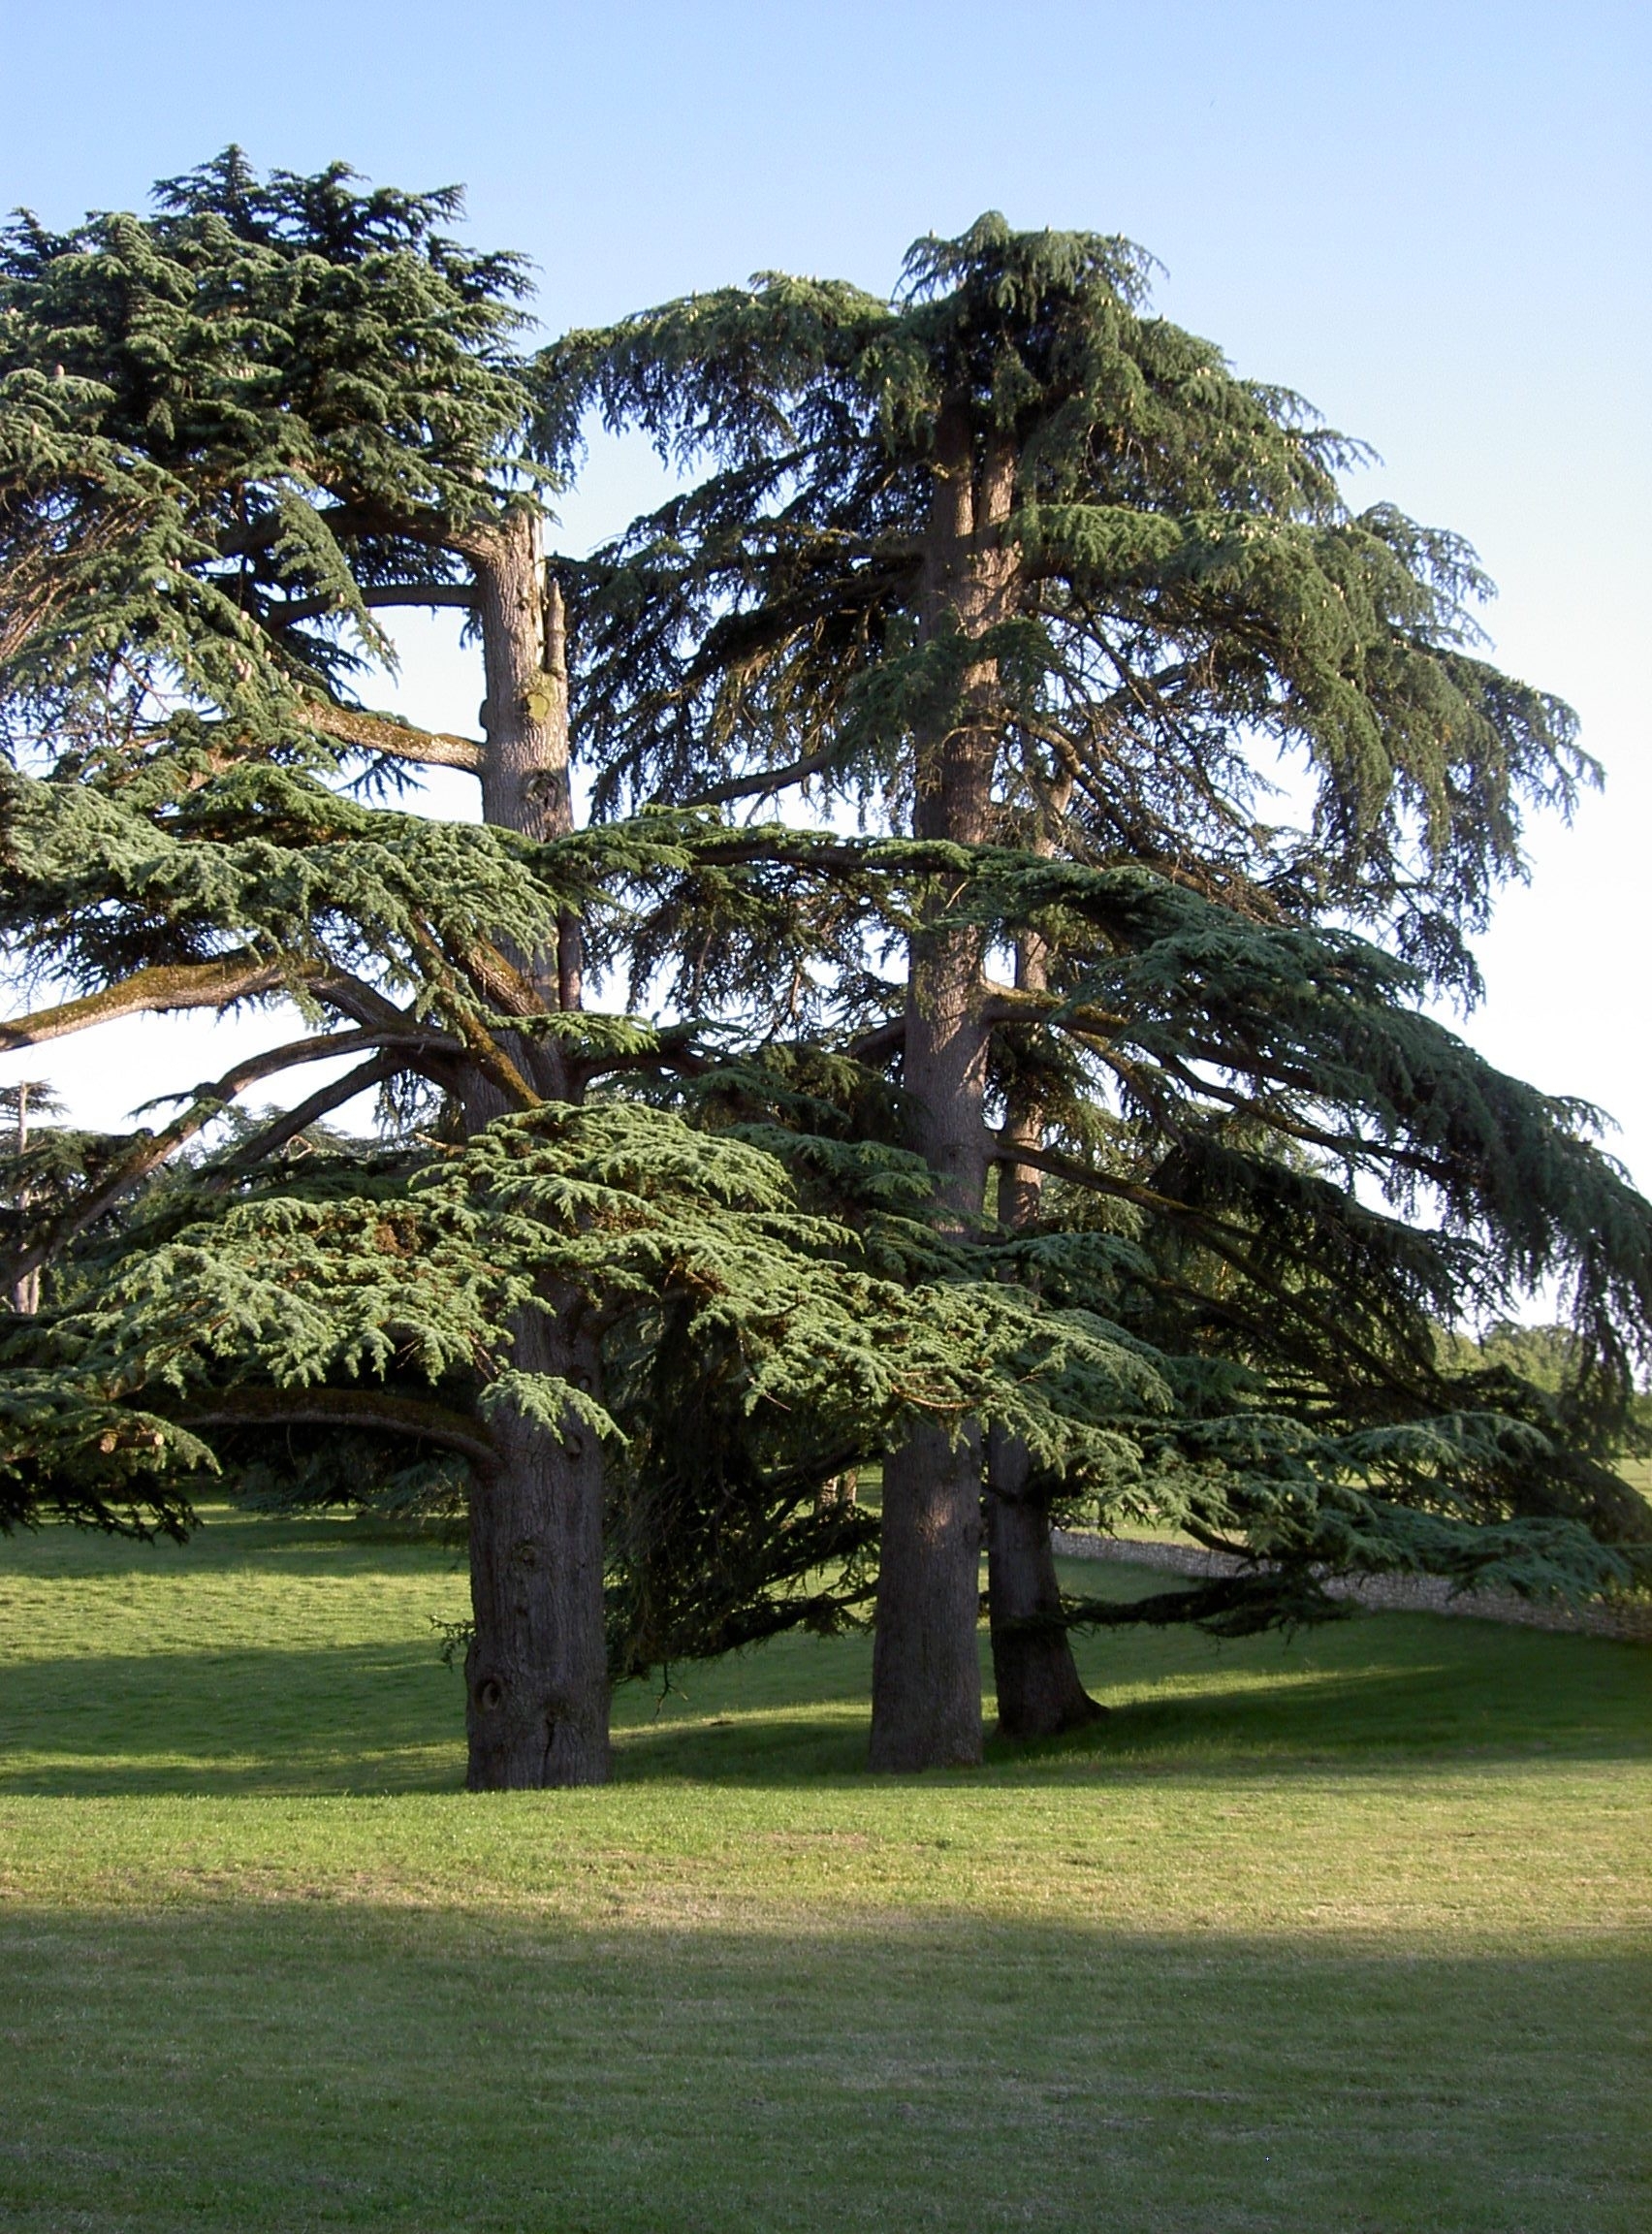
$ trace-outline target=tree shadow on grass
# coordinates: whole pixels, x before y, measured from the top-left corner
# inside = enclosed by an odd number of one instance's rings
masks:
[[[445,1525],[423,1528],[348,1514],[267,1515],[248,1508],[209,1504],[202,1509],[199,1525],[182,1545],[162,1536],[147,1543],[56,1523],[17,1531],[1,1546],[6,1571],[33,1580],[74,1582],[130,1577],[187,1584],[192,1580],[242,1574],[338,1580],[365,1573],[465,1575],[463,1538]]]
[[[463,1776],[463,1693],[458,1676],[440,1664],[433,1644],[397,1642],[377,1645],[63,1656],[13,1663],[0,1678],[0,1791],[58,1794],[297,1792],[452,1789]]]
[[[1237,2234],[1310,2227],[1318,2234],[1629,2234],[1646,2221],[1638,2101],[1652,1963],[1606,1952],[1457,1951],[1207,1932],[1141,1935],[939,1914],[891,1922],[842,1913],[811,1930],[621,1924],[576,1930],[520,1918],[269,1901],[132,1913],[28,1914],[0,1927],[15,2058],[0,2154],[0,2215],[16,2233],[268,2226],[584,2230],[584,2234],[757,2234],[781,2227],[1101,2228],[1120,2234]]]
[[[1113,1707],[1105,1720],[1065,1739],[1025,1749],[990,1739],[986,1774],[995,1780],[1108,1773],[1143,1766],[1235,1772],[1253,1767],[1392,1765],[1396,1758],[1644,1758],[1652,1753],[1652,1655],[1641,1647],[1422,1615],[1355,1620],[1288,1644],[1274,1637],[1220,1647],[1194,1636],[1127,1636],[1086,1641],[1081,1657],[1087,1678]],[[434,1637],[344,1646],[64,1656],[14,1662],[0,1679],[0,1790],[36,1793],[449,1791],[463,1781],[462,1690],[458,1674],[440,1665]],[[794,1638],[689,1673],[683,1687],[658,1698],[642,1685],[624,1686],[615,1702],[620,1779],[802,1785],[865,1774],[870,1642]]]

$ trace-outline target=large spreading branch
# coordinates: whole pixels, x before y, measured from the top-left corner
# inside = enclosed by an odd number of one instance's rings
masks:
[[[481,773],[485,749],[482,742],[454,733],[423,730],[385,715],[342,707],[332,701],[305,703],[304,719],[318,733],[381,755],[421,764],[453,767],[474,774]]]
[[[737,802],[745,799],[770,797],[829,770],[842,757],[835,744],[793,760],[787,765],[707,785],[679,803],[689,811]]]
[[[1291,1289],[1265,1274],[1255,1261],[1254,1235],[1241,1226],[1137,1182],[1105,1172],[1058,1151],[989,1131],[987,1137],[989,1155],[1001,1165],[1025,1164],[1077,1187],[1130,1204],[1164,1219],[1197,1240],[1249,1281],[1277,1314],[1276,1328],[1294,1319],[1315,1329],[1326,1356],[1341,1353],[1382,1384],[1415,1400],[1420,1392],[1386,1359],[1356,1339],[1348,1322],[1318,1308],[1303,1289]]]
[[[201,964],[150,965],[95,993],[0,1024],[0,1052],[11,1052],[131,1015],[209,1007],[221,1010],[236,1003],[287,988],[319,970],[319,965],[241,952]]]
[[[365,610],[408,607],[474,610],[477,594],[474,589],[464,584],[399,584],[358,587],[354,602]],[[265,617],[270,623],[283,625],[315,619],[346,610],[334,595],[318,595],[310,597],[289,599],[270,608]]]
[[[187,1107],[159,1133],[139,1134],[114,1164],[43,1232],[15,1252],[0,1269],[0,1277],[12,1283],[26,1277],[107,1213],[217,1117],[252,1083],[302,1064],[333,1059],[371,1046],[379,1048],[369,1061],[283,1116],[255,1138],[259,1152],[272,1152],[346,1101],[400,1072],[459,1052],[461,1043],[437,1033],[410,1033],[386,1047],[383,1034],[358,1031],[311,1037],[288,1043],[242,1062],[214,1082],[197,1086]],[[245,1150],[235,1161],[238,1171],[245,1168]]]
[[[274,1155],[303,1132],[361,1094],[373,1089],[409,1069],[424,1069],[410,1047],[385,1048],[341,1078],[324,1086],[252,1135],[230,1157],[205,1176],[207,1186],[222,1189],[256,1168],[264,1159]],[[363,1043],[366,1035],[338,1036]]]

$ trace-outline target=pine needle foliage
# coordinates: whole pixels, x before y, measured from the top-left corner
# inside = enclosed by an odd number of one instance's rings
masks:
[[[817,821],[845,802],[885,838],[755,828],[725,844],[807,874],[802,913],[708,917],[706,880],[690,880],[657,919],[651,961],[694,954],[691,993],[786,1033],[775,993],[849,1071],[826,1097],[884,1139],[947,1137],[945,1166],[998,1174],[964,1204],[973,1269],[1105,1314],[1163,1358],[1187,1430],[1165,1436],[1128,1509],[1293,1569],[1212,1614],[1248,1620],[1269,1587],[1284,1610],[1316,1562],[1496,1570],[1520,1584],[1598,1586],[1621,1545],[1646,1536],[1645,1509],[1611,1469],[1645,1356],[1652,1291],[1652,1213],[1594,1142],[1595,1113],[1503,1077],[1420,1008],[1438,988],[1478,989],[1468,940],[1521,859],[1522,817],[1598,780],[1568,708],[1487,661],[1473,610],[1490,587],[1462,540],[1344,495],[1361,453],[1287,391],[1238,376],[1213,346],[1151,312],[1149,259],[1122,239],[1018,232],[989,215],[959,239],[917,242],[893,297],[772,273],[571,338],[541,359],[546,458],[572,459],[581,407],[648,432],[692,484],[575,578],[582,737],[601,802],[811,800]],[[1437,1328],[1497,1317],[1544,1282],[1564,1292],[1575,1341],[1562,1397],[1515,1374],[1446,1369]],[[969,1106],[914,1108],[908,1051],[945,954],[953,1031],[987,1049]],[[1270,767],[1298,770],[1310,803],[1301,826],[1270,817]],[[1042,1185],[1036,1216],[998,1225],[993,1198],[1015,1171]],[[1046,1476],[1035,1493],[1070,1512],[1072,1482]],[[717,1108],[715,1073],[692,1091]]]
[[[153,697],[209,708],[244,741],[296,757],[336,753],[303,719],[308,699],[334,697],[388,649],[372,610],[405,593],[459,586],[455,536],[488,524],[500,498],[533,484],[512,441],[528,404],[512,350],[527,275],[518,258],[470,253],[443,230],[461,209],[458,193],[363,192],[342,164],[310,178],[280,172],[262,179],[234,146],[199,171],[161,185],[152,216],[105,213],[61,236],[19,214],[0,245],[0,537],[9,725],[61,743],[82,729],[88,749],[155,727]]]
[[[1084,868],[984,847],[951,861],[955,912],[1001,939],[1035,921],[1062,966],[1039,1000],[1003,998],[1008,1069],[1037,1065],[1047,1124],[1034,1159],[1048,1180],[1040,1218],[1009,1232],[991,1217],[950,1243],[914,1220],[904,1238],[907,1266],[1021,1284],[1051,1307],[1089,1310],[1144,1346],[1175,1395],[1175,1420],[1119,1468],[1048,1469],[1044,1493],[1071,1518],[1176,1523],[1210,1545],[1293,1567],[1295,1584],[1260,1584],[1248,1605],[1303,1608],[1302,1581],[1314,1567],[1415,1568],[1544,1587],[1595,1588],[1628,1576],[1648,1534],[1644,1505],[1614,1471],[1646,1360],[1652,1212],[1588,1135],[1589,1113],[1509,1079],[1414,1005],[1419,973],[1347,931],[1261,924],[1151,872]],[[898,1085],[854,1057],[851,1031],[834,1057],[809,1043],[713,1066],[675,1091],[710,1121],[772,1142],[815,1187],[844,1188],[856,1157],[901,1158]],[[1490,1317],[1539,1282],[1568,1293],[1573,1317],[1558,1387],[1441,1348],[1444,1317]],[[860,892],[883,883],[880,923],[898,930],[946,849],[899,842],[810,842],[776,828],[742,840],[805,856],[855,852]]]
[[[797,1521],[832,1470],[874,1457],[913,1416],[992,1412],[1056,1465],[1079,1467],[1110,1458],[1121,1434],[1169,1410],[1169,1392],[1149,1353],[1085,1313],[1039,1311],[1019,1292],[977,1282],[900,1281],[886,1270],[894,1244],[803,1204],[782,1161],[750,1142],[633,1102],[615,1101],[506,1119],[407,1172],[386,1165],[370,1188],[353,1160],[320,1157],[262,1173],[228,1205],[214,1196],[209,1164],[128,1228],[101,1279],[13,1342],[29,1356],[0,1384],[13,1437],[29,1437],[35,1464],[84,1484],[81,1510],[108,1524],[150,1495],[164,1525],[178,1519],[193,1477],[215,1467],[210,1431],[289,1424],[392,1434],[486,1467],[499,1409],[558,1423],[573,1415],[614,1445],[633,1611],[615,1649],[627,1670],[828,1613],[845,1585],[819,1585],[801,1607],[770,1604],[778,1583],[802,1582],[865,1532]],[[520,1311],[545,1311],[546,1285],[573,1288],[596,1315],[620,1365],[606,1402],[558,1378],[515,1367],[510,1324]],[[643,1612],[645,1579],[672,1592],[670,1614]],[[36,1479],[19,1460],[11,1477],[14,1500]],[[697,1525],[709,1574],[682,1539]]]
[[[1089,234],[1016,232],[990,213],[958,239],[916,242],[893,299],[773,273],[570,338],[540,361],[546,456],[573,458],[578,407],[594,401],[612,425],[647,428],[670,460],[713,471],[624,537],[588,577],[586,731],[603,799],[750,795],[811,776],[853,793],[911,797],[913,737],[944,720],[969,674],[992,659],[1003,812],[1047,818],[1056,797],[1088,853],[1389,923],[1407,950],[1446,980],[1474,981],[1464,932],[1479,928],[1499,880],[1519,869],[1522,805],[1570,807],[1596,771],[1564,704],[1507,678],[1479,656],[1473,607],[1490,589],[1470,548],[1383,505],[1351,511],[1340,477],[1364,455],[1287,390],[1238,376],[1214,345],[1151,313],[1152,260],[1127,240]],[[998,472],[1007,493],[991,540],[1015,576],[984,628],[929,615],[925,537],[938,474]],[[1259,760],[1274,751],[1304,764],[1314,799],[1310,828],[1271,828]]]

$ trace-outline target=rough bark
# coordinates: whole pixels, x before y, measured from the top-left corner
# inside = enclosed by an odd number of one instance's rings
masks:
[[[982,1708],[978,1643],[981,1479],[981,1439],[973,1424],[955,1443],[940,1425],[920,1425],[885,1463],[873,1680],[874,1715],[870,1759],[874,1771],[897,1771],[978,1764],[982,1754]]]
[[[311,727],[323,734],[392,757],[420,764],[454,767],[480,774],[485,763],[485,748],[472,739],[449,733],[425,731],[388,716],[339,707],[323,700],[304,709]],[[408,602],[428,603],[430,593],[423,590]]]
[[[1087,1693],[1078,1675],[1067,1631],[1062,1623],[1060,1589],[1055,1567],[1048,1505],[1033,1489],[1030,1455],[1024,1442],[996,1431],[989,1437],[987,1520],[992,1649],[1000,1735],[1018,1739],[1051,1737],[1098,1719],[1106,1710]]]
[[[474,1634],[466,1656],[468,1785],[471,1790],[522,1789],[605,1782],[610,1773],[609,1702],[603,1619],[603,1473],[600,1441],[588,1425],[568,1416],[558,1434],[511,1411],[492,1422],[498,1463],[478,1473],[472,1488],[469,1538]],[[547,1294],[557,1317],[526,1316],[517,1324],[514,1361],[523,1370],[561,1376],[593,1390],[599,1366],[594,1334],[583,1325],[578,1298],[563,1290]]]
[[[982,1439],[974,1426],[956,1438],[926,1423],[885,1466],[873,1689],[872,1766],[882,1771],[974,1763],[982,1757],[978,1636]],[[942,1212],[962,1230],[981,1213],[985,1178],[982,1111],[988,1043],[980,935],[971,929],[921,929],[910,941],[902,1079],[913,1113],[913,1141],[936,1172]],[[1008,614],[1014,588],[1014,561],[1000,536],[1013,492],[1014,458],[1007,442],[992,442],[977,460],[964,404],[940,413],[934,490],[924,556],[923,638],[940,659],[956,637],[976,638]],[[916,740],[915,835],[979,845],[992,835],[998,670],[990,657],[966,666],[950,718]],[[937,888],[926,911],[932,920],[944,913],[953,895]]]
[[[11,1052],[137,1013],[165,1012],[207,1006],[222,1010],[256,994],[278,991],[294,979],[315,972],[282,958],[234,954],[204,964],[148,966],[98,992],[0,1024],[0,1052]]]
[[[470,1788],[528,1788],[605,1781],[610,1772],[609,1692],[603,1621],[603,1460],[598,1436],[571,1411],[553,1428],[510,1409],[492,1423],[498,1460],[477,1474],[471,1498],[470,1555],[474,1633],[466,1662]],[[472,555],[486,671],[481,775],[485,819],[533,837],[548,838],[571,831],[566,677],[559,594],[546,583],[535,518],[515,512]],[[552,1288],[543,1296],[552,1314],[524,1311],[511,1322],[515,1369],[556,1377],[599,1396],[598,1337],[574,1292]],[[507,955],[549,1010],[578,1006],[577,930],[568,924],[555,951]],[[556,1046],[525,1034],[507,1034],[501,1044],[516,1068],[547,1099],[570,1099],[568,1070]],[[501,1112],[498,1085],[472,1067],[465,1091],[466,1122],[476,1128]]]
[[[1106,1711],[1087,1693],[1078,1675],[1068,1633],[1060,1621],[1061,1602],[1051,1540],[1048,1502],[1039,1494],[1027,1445],[997,1430],[988,1439],[987,1527],[990,1626],[1000,1735],[1020,1739],[1050,1737],[1093,1721]],[[1040,1171],[1012,1158],[1000,1164],[998,1222],[1010,1230],[1027,1229],[1037,1218],[1042,1185]],[[1035,1092],[1011,1092],[1001,1135],[1006,1146],[1041,1147],[1044,1113]],[[1038,994],[1048,987],[1047,956],[1043,941],[1030,933],[1017,943],[1016,982],[1020,990]]]

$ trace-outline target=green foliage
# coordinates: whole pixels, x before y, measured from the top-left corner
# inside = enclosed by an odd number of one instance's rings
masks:
[[[341,164],[308,179],[279,171],[261,180],[236,149],[161,188],[155,215],[103,214],[61,236],[21,215],[0,244],[0,652],[6,659],[6,718],[15,735],[127,745],[181,703],[209,707],[233,721],[231,747],[336,757],[305,721],[305,698],[337,688],[387,649],[367,593],[440,589],[458,574],[429,526],[481,521],[532,476],[510,449],[530,405],[512,348],[525,278],[520,260],[468,252],[441,229],[460,213],[458,193],[360,192]]]
[[[1171,1522],[1273,1564],[1193,1612],[1229,1629],[1323,1611],[1318,1567],[1414,1568],[1582,1594],[1622,1580],[1645,1512],[1609,1471],[1646,1339],[1652,1215],[1587,1137],[1588,1113],[1504,1079],[1415,1007],[1517,858],[1523,805],[1569,799],[1590,773],[1566,710],[1478,662],[1467,607],[1484,586],[1460,544],[1341,495],[1349,446],[1146,307],[1146,263],[1128,243],[979,225],[960,242],[921,242],[896,300],[775,275],[527,355],[519,266],[450,239],[457,198],[361,190],[345,170],[258,179],[236,151],[165,188],[151,216],[103,215],[61,237],[19,219],[0,259],[0,937],[40,998],[35,1037],[146,1009],[298,1005],[304,1036],[174,1098],[174,1114],[114,1140],[46,1130],[0,1168],[13,1266],[49,1264],[43,1311],[10,1320],[0,1351],[0,1524],[60,1512],[113,1529],[186,1528],[192,1496],[229,1473],[264,1501],[338,1500],[450,1516],[502,1405],[549,1429],[583,1419],[607,1449],[612,1657],[622,1673],[855,1615],[869,1590],[874,1524],[818,1492],[928,1420],[987,1421],[1023,1440],[1057,1511]],[[390,654],[376,613],[405,603],[474,605],[477,541],[543,508],[592,402],[708,476],[590,565],[556,564],[572,616],[576,727],[604,816],[628,799],[647,811],[555,840],[402,813],[388,796],[406,759],[479,765],[480,747],[373,716],[357,695]],[[895,955],[919,926],[966,929],[989,957],[1035,938],[1049,958],[1041,987],[988,983],[991,1117],[1031,1099],[1042,1112],[1040,1218],[943,1232],[907,1136]],[[972,473],[1008,475],[999,550],[1019,587],[979,632],[926,620],[921,534],[958,443]],[[962,847],[909,838],[918,746],[968,715],[995,737],[994,842]],[[1551,1279],[1566,1289],[1574,1348],[1558,1396],[1511,1356],[1484,1364],[1441,1352],[1437,1331]],[[602,1332],[601,1389],[518,1365],[512,1319],[582,1309]],[[811,777],[858,801],[875,836],[731,821],[733,804]],[[1306,832],[1267,827],[1255,764],[1264,745],[1307,756],[1318,807]],[[238,1100],[268,1075],[334,1054],[356,1067],[291,1111],[244,1121]],[[623,987],[616,1013],[549,999],[543,963],[576,928],[591,990]],[[328,1113],[369,1087],[389,1098],[381,1139],[328,1137]],[[1391,927],[1410,961],[1361,941],[1346,919]]]
[[[1509,1080],[1411,1004],[1416,973],[1347,932],[1255,921],[1153,874],[1036,860],[1003,849],[808,840],[775,828],[740,838],[852,893],[862,920],[903,929],[919,879],[945,865],[957,914],[1004,939],[1034,923],[1059,959],[1048,994],[1007,1003],[1012,1061],[1038,1063],[1049,1135],[1041,1160],[1055,1175],[1039,1226],[1011,1237],[985,1229],[952,1267],[956,1278],[1005,1272],[1132,1328],[1162,1356],[1184,1359],[1178,1401],[1202,1413],[1265,1403],[1317,1433],[1396,1428],[1478,1409],[1486,1430],[1468,1473],[1482,1520],[1590,1515],[1608,1536],[1641,1533],[1641,1509],[1597,1461],[1619,1445],[1647,1332],[1652,1229],[1646,1206],[1586,1135],[1589,1113]],[[895,1150],[900,1098],[851,1051],[862,988],[837,987],[843,1051],[829,1055],[812,1040],[710,1064],[679,1090],[703,1122],[738,1125],[786,1155],[815,1188],[858,1190],[874,1175],[893,1211],[914,1166]],[[1442,1314],[1493,1308],[1542,1279],[1568,1288],[1574,1313],[1573,1394],[1564,1417],[1516,1376],[1464,1382],[1437,1352]],[[902,1243],[909,1264],[939,1248],[908,1198]],[[1434,1459],[1389,1470],[1396,1494],[1423,1497]],[[728,932],[727,971],[757,970],[744,919]],[[1152,1493],[1175,1510],[1167,1474]],[[821,914],[806,903],[800,943]],[[1344,1555],[1333,1526],[1321,1555]]]
[[[1132,860],[1388,921],[1429,969],[1473,982],[1462,931],[1479,924],[1494,885],[1518,865],[1521,799],[1567,806],[1593,771],[1566,708],[1478,660],[1469,605],[1488,588],[1467,547],[1384,506],[1350,512],[1336,476],[1361,454],[1287,392],[1236,376],[1214,347],[1148,311],[1149,260],[1128,242],[1086,234],[1015,234],[994,214],[955,241],[919,241],[893,301],[778,276],[680,302],[558,345],[539,365],[555,405],[542,439],[558,456],[574,399],[593,399],[613,425],[643,425],[673,457],[715,466],[708,479],[635,527],[580,580],[586,748],[598,766],[598,801],[772,789],[803,770],[866,798],[910,791],[913,732],[937,729],[983,656],[995,658],[1004,808],[1047,817],[1053,793],[1074,789],[1065,836],[1094,858]],[[1013,479],[1000,539],[1023,559],[1010,610],[965,641],[924,616],[924,528],[949,441],[971,470]],[[1306,757],[1318,806],[1309,832],[1269,830],[1255,762],[1258,745]]]
[[[991,216],[959,240],[919,242],[894,300],[773,275],[574,337],[546,356],[548,455],[582,399],[705,476],[574,579],[583,736],[600,802],[761,797],[804,785],[850,798],[885,839],[747,830],[645,915],[640,951],[655,975],[691,954],[675,998],[755,1021],[845,1066],[810,1108],[734,1052],[682,1089],[702,1111],[820,1133],[900,1139],[904,986],[880,967],[913,934],[969,933],[982,959],[1038,948],[1038,987],[982,979],[977,999],[991,1037],[988,1116],[1035,1111],[1032,1145],[999,1155],[1044,1176],[1041,1216],[1009,1237],[986,1221],[956,1275],[1033,1283],[1048,1302],[1096,1313],[1161,1360],[1179,1422],[1138,1463],[1128,1509],[1284,1562],[1280,1579],[1236,1590],[1255,1618],[1313,1603],[1315,1564],[1416,1565],[1592,1588],[1626,1569],[1595,1543],[1645,1537],[1645,1510],[1612,1472],[1652,1323],[1652,1215],[1592,1140],[1593,1113],[1504,1078],[1417,1007],[1432,983],[1475,984],[1465,939],[1520,857],[1520,814],[1592,779],[1570,711],[1479,659],[1471,606],[1489,590],[1467,547],[1386,507],[1353,511],[1338,478],[1358,453],[1287,393],[1237,377],[1213,347],[1147,311],[1148,262],[1127,243],[1081,235],[1018,235]],[[1541,1282],[1564,1290],[1577,1346],[1564,1407],[1515,1374],[1464,1376],[1438,1354],[1437,1325],[1504,1311]],[[988,772],[992,845],[907,841],[967,739]],[[1305,760],[1315,806],[1303,831],[1265,821],[1268,753]],[[1048,1495],[1116,1510],[1122,1477],[1077,1467],[1043,1480]],[[725,864],[767,857],[803,877],[809,900],[738,883]],[[1355,937],[1350,919],[1390,932],[1400,959]]]
[[[683,1556],[681,1535],[642,1521],[676,1485],[675,1531],[689,1500],[729,1502],[720,1475],[738,1473],[754,1526],[773,1544],[832,1471],[880,1451],[916,1417],[988,1415],[1028,1439],[1050,1464],[1077,1465],[1114,1447],[1113,1419],[1139,1420],[1166,1407],[1164,1387],[1141,1352],[1079,1314],[1042,1312],[1022,1293],[966,1280],[901,1283],[867,1267],[853,1228],[800,1206],[782,1163],[756,1146],[631,1102],[608,1102],[508,1119],[408,1172],[386,1167],[372,1184],[345,1158],[267,1170],[229,1203],[212,1197],[210,1165],[124,1234],[106,1277],[72,1305],[12,1335],[14,1419],[34,1441],[36,1469],[115,1521],[108,1476],[166,1475],[178,1500],[212,1453],[198,1429],[334,1420],[340,1430],[402,1432],[487,1464],[486,1419],[501,1404],[553,1423],[573,1411],[636,1458],[617,1471],[631,1494],[621,1532],[634,1562]],[[571,1291],[598,1315],[621,1362],[608,1402],[511,1364],[510,1319]],[[761,1561],[746,1564],[728,1609],[701,1578],[666,1628],[654,1623],[646,1659],[677,1655],[737,1619],[762,1630],[756,1603],[778,1577]],[[802,1580],[834,1547],[827,1533],[806,1525],[776,1552],[783,1579]],[[35,1418],[45,1388],[66,1417],[44,1451]],[[25,1517],[39,1481],[16,1476],[13,1515]],[[111,1420],[133,1429],[106,1454]]]

